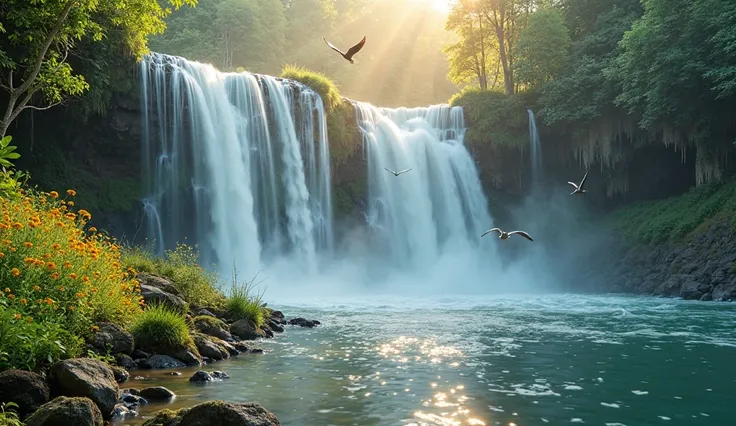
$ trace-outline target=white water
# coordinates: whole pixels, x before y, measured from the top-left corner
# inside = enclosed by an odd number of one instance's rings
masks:
[[[542,154],[539,134],[537,128],[534,114],[531,108],[527,108],[529,122],[530,144],[530,149],[532,173],[532,181],[535,188],[543,177]]]

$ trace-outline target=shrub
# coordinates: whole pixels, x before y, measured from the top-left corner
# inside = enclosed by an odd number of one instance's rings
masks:
[[[462,106],[468,128],[465,138],[468,144],[484,144],[489,143],[496,146],[521,147],[529,143],[528,124],[527,114],[522,99],[517,95],[510,96],[499,92],[491,91],[484,91],[473,88],[468,88],[453,96],[450,101],[451,106]]]
[[[130,330],[135,339],[136,345],[147,348],[162,349],[183,346],[189,346],[192,342],[190,331],[185,318],[180,314],[167,308],[166,306],[159,304],[154,304],[147,307],[142,314],[138,316]]]
[[[68,191],[64,200],[54,191],[46,193],[27,190],[22,190],[19,197],[0,199],[0,299],[4,299],[3,314],[14,319],[11,327],[21,327],[19,319],[38,326],[25,330],[15,329],[8,332],[14,336],[35,336],[33,344],[47,347],[51,358],[70,356],[76,346],[66,334],[84,336],[92,331],[92,324],[98,320],[126,325],[139,313],[141,300],[137,282],[132,274],[136,271],[124,271],[121,266],[119,247],[108,237],[87,226],[90,215],[86,210],[76,210],[72,198],[77,194],[72,190]],[[53,347],[57,339],[64,348],[57,352]],[[46,358],[45,354],[35,351],[33,356]],[[22,364],[33,365],[33,361],[29,358]]]
[[[7,426],[23,426],[23,424],[20,420],[18,412],[18,405],[12,401],[7,403],[0,403],[0,425]]]
[[[281,73],[281,77],[299,82],[309,87],[320,95],[324,103],[326,111],[330,111],[337,107],[343,102],[339,91],[335,83],[322,73],[310,70],[306,68],[293,65],[285,65]]]
[[[228,317],[236,320],[247,319],[253,322],[257,327],[261,327],[265,321],[265,316],[262,298],[263,293],[259,293],[253,294],[253,291],[258,284],[254,283],[256,278],[250,282],[246,281],[241,284],[237,284],[237,273],[233,270],[233,279],[231,293],[227,301],[226,307]]]

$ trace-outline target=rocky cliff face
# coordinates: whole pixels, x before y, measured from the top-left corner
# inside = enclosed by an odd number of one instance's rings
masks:
[[[736,300],[736,240],[734,232],[735,225],[726,221],[720,221],[712,224],[703,232],[686,242],[679,244],[655,246],[632,246],[621,240],[614,243],[614,250],[609,246],[594,255],[598,259],[584,274],[580,281],[589,283],[591,290],[610,292],[614,292],[681,297],[688,300],[719,301],[729,301]]]

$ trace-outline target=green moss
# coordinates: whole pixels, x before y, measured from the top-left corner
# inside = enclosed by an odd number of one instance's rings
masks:
[[[328,136],[330,145],[330,156],[338,164],[343,162],[353,152],[360,142],[360,135],[355,118],[354,108],[350,102],[342,97],[335,83],[322,73],[312,71],[306,68],[290,65],[286,65],[282,71],[281,77],[299,82],[307,86],[319,94],[325,106]]]
[[[705,231],[714,223],[721,221],[736,221],[736,180],[732,179],[728,181],[709,184],[694,188],[685,194],[663,200],[637,203],[614,211],[608,219],[611,226],[622,234],[624,238],[636,243],[652,244],[670,242],[682,242]]]
[[[332,200],[333,204],[333,209],[335,217],[348,216],[353,210],[356,200],[365,199],[366,184],[362,181],[353,181],[333,186]]]
[[[491,91],[483,91],[476,89],[467,89],[453,96],[450,100],[451,106],[461,106],[464,112],[468,129],[466,136],[466,142],[470,144],[488,144],[506,146],[521,147],[528,144],[528,121],[523,99],[516,95],[509,96],[499,92]]]
[[[216,328],[222,330],[227,330],[228,328],[226,324],[221,320],[217,318],[212,317],[208,315],[197,316],[197,317],[193,318],[193,321],[195,324],[200,323],[204,323],[208,325],[213,328]]]
[[[168,426],[174,422],[178,415],[180,410],[163,409],[163,410],[158,411],[154,417],[146,421],[142,426]]]

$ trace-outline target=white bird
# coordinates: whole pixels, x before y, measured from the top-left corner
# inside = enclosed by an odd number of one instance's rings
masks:
[[[521,236],[533,242],[533,240],[529,234],[523,231],[513,231],[508,233],[503,231],[499,228],[493,228],[481,234],[481,238],[482,237],[489,233],[494,232],[499,232],[499,238],[503,240],[507,239],[512,235],[516,234]]]
[[[587,191],[583,189],[582,188],[588,175],[588,171],[587,170],[582,180],[579,185],[573,182],[567,182],[575,188],[573,192],[570,195],[587,193]]]
[[[411,170],[412,170],[412,168],[406,169],[398,172],[391,170],[387,168],[383,168],[393,174],[394,176],[398,176]]]

